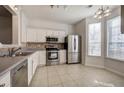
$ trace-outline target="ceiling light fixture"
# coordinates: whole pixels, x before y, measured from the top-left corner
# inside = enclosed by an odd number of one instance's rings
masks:
[[[49,6],[53,9],[54,8],[58,8],[63,7],[64,10],[66,10],[68,6],[66,5],[51,5]]]
[[[111,15],[111,11],[109,7],[105,7],[101,6],[102,7],[98,9],[95,13],[94,18],[101,19],[110,15]]]

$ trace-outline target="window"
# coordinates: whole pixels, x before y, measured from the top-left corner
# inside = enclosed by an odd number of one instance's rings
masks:
[[[94,24],[89,24],[88,38],[88,55],[93,56],[101,56],[101,23],[92,23]]]
[[[121,27],[121,19],[120,21],[121,17],[119,16],[117,17],[116,17],[112,19],[107,21],[107,56],[111,58],[120,59],[124,59],[124,34],[121,34],[121,29],[120,31]]]

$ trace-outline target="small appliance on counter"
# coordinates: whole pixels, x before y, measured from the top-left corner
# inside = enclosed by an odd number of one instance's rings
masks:
[[[67,59],[67,63],[80,63],[80,57],[81,53],[79,52],[81,52],[80,45],[80,36],[78,35],[68,35],[65,39],[66,41],[65,46],[67,50],[67,56],[68,54]]]

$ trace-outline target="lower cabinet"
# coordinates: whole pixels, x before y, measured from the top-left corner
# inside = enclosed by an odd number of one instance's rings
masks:
[[[46,64],[46,50],[41,50],[43,51],[39,51],[39,65],[41,66],[45,66]]]
[[[28,84],[29,86],[32,79],[33,75],[33,62],[32,57],[29,57],[28,60]]]
[[[10,71],[4,74],[5,75],[0,76],[0,87],[11,87],[10,72]]]
[[[30,85],[33,75],[34,76],[36,69],[38,65],[46,65],[46,50],[42,50],[44,51],[38,51],[34,53],[30,56],[28,58],[28,85]],[[0,87],[11,87],[11,78],[10,71],[6,73],[1,76],[0,77]]]
[[[66,62],[66,50],[61,50],[59,51],[60,59],[60,64],[65,64]]]
[[[35,55],[33,53],[32,58],[32,65],[33,69],[32,67],[33,75],[34,75],[37,65],[35,61]]]
[[[29,86],[32,79],[33,75],[34,76],[36,69],[38,65],[39,59],[39,52],[38,51],[36,52],[29,57],[28,60],[28,84]]]

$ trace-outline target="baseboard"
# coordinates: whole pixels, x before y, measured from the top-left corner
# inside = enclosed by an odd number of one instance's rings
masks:
[[[105,69],[114,73],[124,77],[124,73],[119,72],[113,69],[105,67]]]
[[[89,66],[99,68],[104,68],[104,66],[93,65],[89,64],[85,64],[85,66]]]

